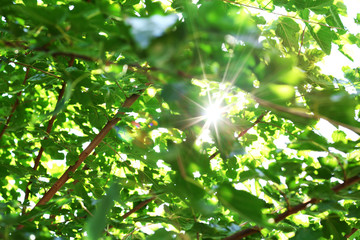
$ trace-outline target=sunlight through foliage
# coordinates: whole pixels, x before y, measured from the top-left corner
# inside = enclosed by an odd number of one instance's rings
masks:
[[[360,239],[359,223],[360,203],[360,87],[359,60],[355,54],[360,51],[360,9],[353,0],[254,0],[250,1],[208,0],[173,0],[169,1],[123,0],[1,0],[0,10],[0,239],[151,239],[223,239],[228,240],[243,239],[324,240]],[[336,64],[324,67],[336,57]]]

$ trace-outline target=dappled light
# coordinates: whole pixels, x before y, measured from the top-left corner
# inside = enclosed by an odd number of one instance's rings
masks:
[[[66,0],[3,0],[0,5],[0,183],[0,239],[86,239],[90,240],[113,239],[271,239],[292,240],[315,239],[360,239],[359,222],[360,142],[359,61],[356,57],[360,44],[355,26],[360,27],[360,12],[354,1],[343,0],[254,0],[250,1],[208,0],[187,1],[109,0],[70,1]],[[328,65],[336,57],[332,72],[322,64]]]

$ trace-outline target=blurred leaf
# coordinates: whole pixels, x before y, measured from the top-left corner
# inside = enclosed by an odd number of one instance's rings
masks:
[[[307,229],[301,229],[297,230],[295,236],[290,239],[293,240],[301,240],[305,239],[310,240],[316,240],[321,239],[322,235],[320,231],[315,231],[309,228],[305,228]]]
[[[324,236],[328,238],[329,239],[331,238],[335,240],[339,240],[344,239],[344,235],[350,231],[350,229],[348,225],[345,221],[341,221],[339,217],[335,214],[330,214],[327,218],[321,221],[321,223],[323,227]]]
[[[102,236],[105,229],[106,224],[107,220],[107,215],[114,205],[114,200],[115,202],[118,198],[120,194],[121,186],[114,182],[107,191],[105,196],[101,199],[97,205],[97,206],[96,210],[94,214],[88,221],[86,226],[86,230],[88,234],[88,238],[91,240],[94,239],[98,239]]]
[[[138,18],[130,17],[126,19],[126,23],[132,27],[131,32],[134,36],[135,40],[141,48],[147,48],[153,38],[159,37],[163,35],[165,31],[177,21],[178,17],[174,14],[172,15],[163,16],[159,15],[154,15],[150,17],[146,18]]]
[[[177,234],[175,232],[164,230],[166,229],[162,228],[158,230],[156,230],[154,234],[146,238],[151,240],[164,239],[176,239]]]

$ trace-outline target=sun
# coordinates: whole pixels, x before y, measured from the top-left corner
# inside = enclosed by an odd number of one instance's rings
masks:
[[[209,104],[205,109],[203,116],[206,119],[204,120],[210,124],[216,125],[221,118],[222,113],[223,115],[223,110],[220,104],[219,104],[213,103],[215,104]]]

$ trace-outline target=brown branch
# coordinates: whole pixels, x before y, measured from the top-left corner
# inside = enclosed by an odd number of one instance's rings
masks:
[[[346,235],[345,234],[345,238],[350,238],[353,234],[359,230],[360,229],[354,228],[352,228],[350,233]]]
[[[27,49],[29,48],[25,45],[23,45],[27,42],[23,41],[9,41],[1,40],[0,43],[1,45],[1,43],[6,46],[11,47],[20,48]]]
[[[336,193],[337,193],[342,190],[360,181],[360,176],[356,176],[352,177],[348,179],[346,179],[348,180],[343,182],[345,183],[339,184],[337,185],[332,188],[332,190]]]
[[[200,233],[198,232],[197,231],[196,236],[197,238],[195,239],[200,240]],[[197,216],[193,215],[194,222],[196,223],[197,221],[196,217]]]
[[[32,175],[26,187],[24,201],[23,200],[23,205],[22,214],[25,214],[26,210],[26,206],[25,203],[27,200],[30,194],[30,190],[29,187],[33,182],[34,178]],[[44,149],[42,146],[41,147],[36,158],[35,157],[34,163],[33,170],[37,170],[38,166],[39,166],[40,162]],[[58,115],[54,114],[49,121],[48,124],[46,131],[46,134],[49,135],[51,131],[55,120],[57,116]],[[63,82],[62,87],[58,96],[57,103],[57,104],[60,102],[64,95],[66,87],[66,82]],[[73,56],[69,61],[68,63],[69,67],[73,66],[75,58]],[[45,135],[44,140],[48,139],[48,136],[46,136]]]
[[[314,198],[307,201],[305,202],[292,207],[279,215],[275,218],[275,222],[277,223],[283,220],[289,216],[294,214],[298,212],[307,208],[309,204],[313,204],[318,202],[321,200]]]
[[[38,202],[34,208],[40,205],[44,205],[52,199],[52,198],[69,179],[71,178],[70,175],[74,173],[81,164],[102,141],[110,130],[122,119],[117,117],[108,122],[95,138],[91,142],[85,150],[79,155],[79,159],[75,163],[75,164],[69,167],[65,172],[52,186],[44,195]],[[138,94],[133,94],[132,96],[128,97],[122,105],[122,107],[128,108],[141,96]],[[119,112],[115,115],[124,115],[124,112],[117,111]],[[19,225],[16,229],[20,229],[24,227],[24,225]],[[33,221],[33,218],[29,220],[29,221]]]
[[[13,115],[13,114],[20,103],[20,102],[19,98],[22,93],[22,90],[16,94],[16,100],[10,112],[9,116],[8,116],[4,126],[0,133],[0,141],[5,132],[8,127],[8,126]],[[26,71],[23,83],[21,84],[25,85],[26,82],[29,77],[29,73],[30,69],[28,68],[26,68]]]
[[[212,154],[209,158],[209,160],[211,160],[217,156],[217,155],[221,152],[217,151],[216,152]]]
[[[235,240],[243,238],[247,236],[252,235],[257,233],[261,233],[260,232],[262,228],[258,227],[255,226],[255,227],[248,228],[242,231],[236,233],[223,239],[224,240]]]
[[[283,220],[289,216],[307,208],[310,204],[315,204],[321,201],[321,199],[315,198],[310,199],[310,200],[292,207],[274,218],[275,222],[277,223]],[[247,236],[255,234],[260,232],[262,228],[255,226],[257,227],[253,227],[245,229],[227,237],[223,239],[226,240],[236,240],[241,239]],[[339,184],[333,187],[332,190],[336,193],[360,181],[360,176],[355,176],[353,177],[348,179],[341,184]],[[348,235],[350,236],[354,233],[352,233]]]
[[[301,44],[299,48],[298,55],[299,56],[300,56],[302,45],[303,47],[304,36],[306,28],[306,27],[305,25],[303,32],[302,33],[301,40]]]
[[[30,192],[29,186],[33,183],[34,178],[32,175],[26,187],[24,200],[23,203],[24,205],[22,210],[22,214],[25,214],[26,210],[26,205],[24,204],[27,200],[29,196]],[[44,149],[42,146],[41,147],[36,158],[35,157],[34,163],[33,170],[37,170],[38,167],[40,163],[40,160],[42,156]],[[48,125],[46,130],[46,134],[49,135],[52,129],[54,122],[56,118],[56,115],[53,115],[51,119],[49,120]],[[65,81],[62,86],[61,90],[58,97],[57,103],[59,103],[65,93],[66,83]],[[44,140],[48,139],[48,136],[46,136],[45,138],[44,136]]]
[[[121,217],[123,220],[130,216],[132,214],[139,210],[145,206],[152,201],[156,199],[155,195],[154,197],[148,199],[141,202],[132,209],[126,213],[122,216]]]
[[[102,141],[108,133],[122,118],[116,117],[108,122],[104,127],[88,146],[80,155],[78,160],[76,161],[74,165],[70,166],[65,172],[53,185],[44,195],[39,201],[36,205],[37,206],[46,204],[67,181],[72,173],[74,173],[81,164]],[[141,96],[138,94],[134,94],[126,99],[122,106],[123,107],[129,107]],[[125,112],[119,112],[117,113],[123,115]]]
[[[246,129],[242,130],[237,137],[238,138],[242,137],[243,136],[251,129],[260,122],[267,113],[269,111],[265,111],[265,112],[261,114],[251,126]]]

